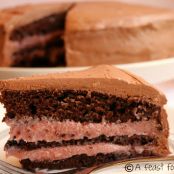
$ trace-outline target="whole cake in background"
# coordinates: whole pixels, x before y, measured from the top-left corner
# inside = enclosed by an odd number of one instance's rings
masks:
[[[10,137],[5,146],[5,150],[8,156],[13,156],[19,159],[23,167],[29,170],[39,169],[67,169],[71,168],[80,169],[118,160],[142,157],[161,156],[165,156],[169,154],[168,143],[168,127],[167,116],[163,106],[167,103],[164,95],[152,86],[140,78],[127,72],[108,65],[101,65],[83,71],[44,75],[0,81],[1,102],[3,103],[6,109],[6,114],[3,120],[10,128]]]
[[[26,5],[0,11],[0,54],[1,58],[0,63],[1,66],[29,67],[50,66],[84,66],[95,65],[103,63],[112,64],[128,63],[174,57],[174,10],[163,9],[138,5],[132,5],[116,2],[91,2],[89,3],[76,3],[72,4],[64,3],[48,4]]]

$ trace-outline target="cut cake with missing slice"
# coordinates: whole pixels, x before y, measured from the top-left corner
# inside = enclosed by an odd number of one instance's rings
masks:
[[[65,65],[65,57],[64,42],[63,38],[64,32],[65,19],[67,11],[73,6],[69,3],[51,3],[49,4],[28,4],[7,9],[0,10],[0,54],[1,58],[0,62],[0,66],[23,67],[61,66]]]

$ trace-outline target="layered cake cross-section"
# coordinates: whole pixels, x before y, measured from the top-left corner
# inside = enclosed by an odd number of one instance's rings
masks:
[[[17,7],[6,9],[0,11],[0,54],[1,58],[0,63],[1,66],[24,67],[61,66],[65,66],[65,62],[64,38],[63,40],[64,31],[65,19],[67,11],[73,6],[69,3],[53,3],[51,4],[41,4],[17,6]]]
[[[168,143],[168,125],[166,112],[163,107],[166,103],[166,99],[164,95],[152,86],[140,78],[128,72],[109,65],[103,65],[94,67],[82,71],[52,74],[7,80],[0,81],[1,101],[4,105],[6,109],[6,114],[3,120],[10,128],[10,137],[5,146],[5,150],[8,156],[13,156],[18,158],[24,168],[31,170],[38,168],[61,169],[90,167],[96,165],[117,160],[140,157],[159,156],[165,156],[169,154]]]

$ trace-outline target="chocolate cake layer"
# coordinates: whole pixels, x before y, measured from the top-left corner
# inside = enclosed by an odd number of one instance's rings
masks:
[[[51,15],[38,20],[23,26],[16,28],[11,32],[10,36],[10,40],[16,41],[20,41],[26,37],[36,35],[45,35],[45,34],[59,30],[64,30],[65,21],[66,13],[67,12],[60,12],[62,13],[52,14]]]
[[[101,136],[92,139],[88,139],[86,136],[84,139],[75,140],[73,139],[69,141],[55,142],[55,141],[53,142],[39,141],[35,143],[33,142],[26,142],[23,140],[21,140],[18,142],[14,140],[10,140],[6,143],[5,148],[7,149],[11,147],[17,147],[21,149],[27,150],[31,150],[40,148],[45,147],[55,147],[73,145],[82,145],[100,143],[100,142],[109,143],[123,145],[147,145],[145,144],[157,145],[157,139],[154,137],[149,136],[145,135],[134,135],[130,137],[126,136],[128,135],[120,136],[106,137],[105,135],[101,135]]]
[[[59,169],[74,168],[75,165],[77,167],[75,168],[89,167],[100,164],[105,163],[111,162],[113,161],[126,159],[133,158],[143,157],[150,156],[158,156],[151,151],[145,151],[140,154],[133,151],[129,154],[119,154],[115,153],[105,154],[98,154],[95,156],[87,156],[86,154],[78,155],[72,157],[64,160],[48,161],[30,161],[29,159],[21,160],[21,165],[22,163],[23,168],[33,171],[37,168],[43,169],[47,168],[52,169]]]
[[[62,38],[61,33],[60,36],[53,39],[46,43],[47,44],[39,43],[40,44],[30,46],[17,51],[18,52],[14,52],[12,56],[13,62],[11,66],[16,67],[21,67],[19,66],[26,67],[42,67],[51,66],[49,67],[56,66],[65,66],[65,57],[64,42]]]
[[[160,115],[160,107],[148,102],[139,100],[138,98],[128,98],[124,99],[113,95],[103,94],[98,92],[92,91],[92,92],[76,90],[32,90],[28,91],[2,91],[3,102],[5,106],[7,111],[6,118],[12,118],[20,119],[23,117],[29,116],[35,118],[49,117],[50,118],[61,121],[68,119],[77,122],[93,122],[97,123],[102,122],[103,119],[110,122],[126,122],[129,120],[133,121],[137,121],[153,119],[158,119]]]

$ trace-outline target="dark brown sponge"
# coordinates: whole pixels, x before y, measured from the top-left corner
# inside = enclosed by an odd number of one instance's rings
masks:
[[[65,23],[66,12],[62,12],[62,13],[53,14],[49,16],[43,18],[35,21],[29,24],[15,28],[12,32],[10,36],[10,40],[16,41],[20,41],[26,37],[28,36],[39,35],[45,35],[45,34],[64,29]]]
[[[62,34],[60,32],[60,36],[58,36],[52,39],[45,44],[41,43],[36,45],[32,45],[31,47],[26,47],[28,48],[21,49],[16,52],[14,52],[12,56],[13,58],[13,62],[11,66],[14,67],[21,67],[19,66],[26,67],[44,67],[51,66],[49,67],[60,66],[65,66],[66,62],[65,61],[65,57],[64,42],[62,38]]]
[[[53,90],[43,89],[41,90],[19,91],[2,91],[3,102],[7,111],[6,117],[11,119],[16,118],[17,120],[23,117],[29,116],[35,118],[39,118],[46,117],[51,118],[55,120],[62,121],[67,119],[72,120],[76,122],[89,122],[100,123],[104,119],[108,122],[117,122],[115,123],[127,122],[128,120],[135,121],[140,121],[144,120],[155,119],[159,121],[161,109],[162,108],[146,101],[142,101],[136,98],[122,98],[112,95],[97,92],[93,91],[91,92],[87,91],[73,90]]]
[[[149,151],[145,151],[141,154],[139,154],[134,151],[129,154],[123,154],[125,153],[118,154],[114,153],[106,154],[98,154],[95,156],[88,156],[85,154],[72,156],[71,158],[66,159],[62,160],[50,161],[31,161],[28,159],[21,160],[22,167],[28,170],[33,171],[37,168],[44,169],[48,169],[46,168],[53,169],[62,169],[75,168],[79,169],[93,166],[106,163],[115,161],[120,160],[133,158],[154,156],[156,155],[152,153],[154,152]]]
[[[21,140],[18,142],[14,140],[9,140],[6,144],[5,148],[7,149],[11,147],[15,147],[26,150],[30,150],[42,148],[42,147],[47,148],[52,147],[50,148],[61,146],[78,145],[82,145],[100,143],[109,143],[123,145],[143,145],[150,144],[157,145],[157,140],[155,137],[151,137],[146,135],[134,135],[130,137],[126,136],[119,136],[107,137],[104,135],[102,135],[96,138],[90,139],[89,140],[86,136],[84,139],[75,140],[73,139],[69,141],[55,142],[38,141],[37,143],[31,142],[26,142],[22,140]]]

